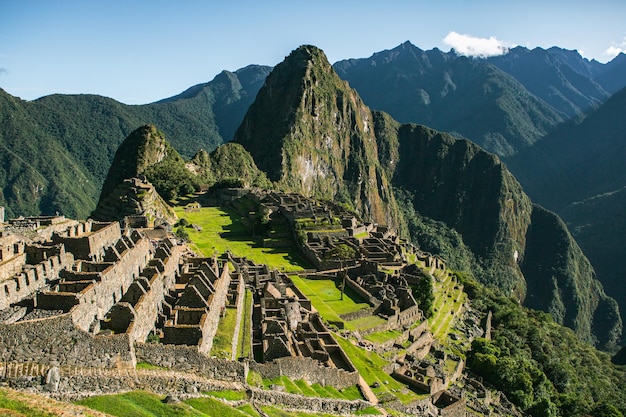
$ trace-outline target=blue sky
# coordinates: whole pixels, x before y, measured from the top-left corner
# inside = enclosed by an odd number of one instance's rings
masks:
[[[407,40],[423,49],[439,48],[447,52],[453,47],[473,53],[488,53],[501,47],[519,45],[531,48],[557,46],[581,51],[583,56],[605,62],[621,50],[626,51],[626,0],[540,0],[518,1],[514,0],[434,1],[409,0],[311,1],[204,1],[182,0],[173,1],[0,0],[0,88],[27,101],[52,93],[90,93],[103,95],[128,104],[148,103],[177,94],[193,85],[209,81],[224,69],[233,71],[250,64],[276,65],[301,44],[313,44],[323,49],[332,63],[340,59],[369,57],[376,52],[392,48]]]

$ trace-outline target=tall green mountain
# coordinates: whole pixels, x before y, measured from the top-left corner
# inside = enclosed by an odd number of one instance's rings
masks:
[[[189,158],[201,148],[211,151],[224,142],[229,141],[269,71],[270,67],[250,66],[235,72],[224,71],[208,83],[195,86],[175,97],[147,105],[129,106],[108,98],[92,95],[52,95],[33,101],[23,101],[0,90],[0,161],[0,205],[6,207],[8,218],[20,215],[51,214],[57,211],[74,218],[85,218],[95,207],[99,191],[118,147],[131,132],[143,124],[152,123],[158,126],[181,154]]]
[[[334,200],[352,207],[364,217],[373,221],[393,225],[397,216],[397,208],[385,171],[379,161],[372,112],[363,103],[358,94],[339,78],[322,51],[313,46],[302,46],[294,51],[270,73],[245,117],[233,140],[241,144],[250,152],[259,168],[282,189],[296,191],[308,196]]]
[[[562,116],[554,109],[532,94],[520,83],[511,76],[485,61],[459,56],[453,53],[445,53],[437,49],[423,51],[408,41],[393,49],[376,53],[369,58],[345,60],[333,64],[338,74],[355,88],[368,106],[388,113],[400,122],[425,124],[439,130],[456,133],[472,140],[487,150],[502,156],[511,155],[533,143],[563,121]]]
[[[144,176],[151,182],[162,196],[167,199],[174,198],[178,195],[192,193],[201,180],[186,167],[186,163],[181,156],[170,144],[165,138],[164,134],[153,125],[144,125],[131,133],[118,148],[101,191],[100,201],[109,194],[125,179]]]
[[[544,289],[541,285],[545,271],[554,277],[554,294],[532,305],[537,308],[554,312],[555,319],[574,328],[583,339],[605,346],[614,343],[621,332],[621,322],[615,302],[605,295],[588,262],[557,216],[534,206],[519,184],[498,158],[467,140],[457,140],[453,136],[414,124],[400,124],[384,113],[369,111],[356,92],[341,81],[320,49],[310,46],[302,46],[291,53],[268,77],[234,138],[249,151],[258,167],[282,189],[351,204],[366,219],[400,226],[410,223],[411,219],[400,216],[398,212],[434,219],[459,234],[463,246],[471,251],[479,279],[523,301],[534,302]],[[557,246],[543,258],[540,270],[533,270],[531,262],[541,250],[542,242],[555,234],[561,236]],[[410,207],[399,207],[395,195],[404,195],[402,204],[408,203]],[[533,226],[534,217],[539,225]]]
[[[0,205],[5,206],[7,218],[44,213],[53,214],[57,211],[70,216],[85,215],[93,204],[93,198],[98,192],[98,183],[85,165],[57,140],[53,132],[41,126],[38,119],[31,112],[31,105],[0,90]]]

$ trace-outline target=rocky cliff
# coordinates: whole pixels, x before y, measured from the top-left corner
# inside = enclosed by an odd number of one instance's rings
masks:
[[[413,196],[412,203],[416,212],[442,222],[458,232],[475,257],[474,272],[483,283],[499,288],[503,293],[514,297],[529,307],[550,312],[555,321],[574,329],[582,339],[610,348],[618,341],[622,328],[618,307],[614,299],[606,295],[590,263],[557,215],[533,204],[518,182],[497,156],[488,153],[469,141],[456,139],[449,135],[423,126],[407,124],[399,125],[388,117],[376,117],[380,152],[382,165],[387,166],[393,186],[406,190]]]
[[[301,193],[307,196],[334,200],[355,209],[364,219],[386,224],[395,224],[397,213],[396,203],[385,171],[379,163],[377,143],[373,128],[373,118],[371,110],[364,105],[358,94],[339,78],[321,50],[312,46],[302,46],[294,51],[272,71],[251,106],[235,136],[234,141],[241,144],[250,152],[259,168],[282,189]]]

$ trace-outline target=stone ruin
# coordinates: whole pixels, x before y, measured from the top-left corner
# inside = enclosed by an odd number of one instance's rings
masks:
[[[33,361],[44,364],[81,364],[116,368],[136,365],[131,345],[137,341],[143,342],[154,329],[164,296],[174,283],[184,249],[173,240],[150,241],[137,229],[122,230],[118,222],[108,223],[89,221],[68,225],[63,232],[53,232],[50,240],[35,243],[12,233],[1,232],[0,301],[3,317],[0,327],[0,351],[5,361]],[[111,346],[110,353],[106,347]]]
[[[94,369],[133,369],[140,361],[222,380],[244,383],[249,367],[267,378],[282,376],[343,388],[362,383],[356,369],[308,300],[286,275],[227,253],[220,257],[204,258],[193,254],[166,231],[147,228],[147,219],[134,214],[119,222],[69,222],[41,219],[23,219],[23,224],[39,221],[39,239],[26,239],[5,229],[0,236],[0,353],[3,359],[0,374],[7,378],[34,374],[43,376],[60,371],[62,381],[78,377],[71,367]],[[311,233],[303,251],[320,266],[347,270],[346,285],[370,303],[369,314],[377,314],[386,319],[385,329],[401,329],[410,344],[406,355],[397,359],[397,366],[390,373],[410,386],[432,394],[440,394],[450,382],[416,360],[430,350],[432,338],[410,288],[411,271],[378,272],[378,264],[397,269],[405,264],[403,243],[387,227],[361,223],[343,212],[340,226],[344,231],[334,236]],[[243,315],[243,295],[246,285],[253,293],[252,321],[242,333],[252,345],[250,356],[242,362],[223,361],[209,357],[220,318],[228,307]],[[319,204],[300,196],[267,192],[259,197],[269,212],[277,212],[293,220],[301,218],[328,219],[334,216],[331,205]],[[341,242],[355,248],[357,259],[343,263],[325,264],[324,253]],[[439,415],[451,415],[460,408],[444,398],[437,406]],[[418,253],[432,270],[446,265],[437,258]],[[425,324],[414,329],[408,326],[421,320]],[[149,338],[157,339],[162,343],[145,343]],[[239,358],[233,348],[233,359]]]
[[[358,384],[359,380],[358,372],[325,325],[318,313],[313,311],[310,300],[296,287],[287,275],[239,258],[231,258],[232,262],[247,284],[253,291],[252,331],[251,332],[254,369],[269,378],[281,375],[287,375],[295,379],[303,379],[311,383],[319,382],[323,385],[332,385],[339,389]]]

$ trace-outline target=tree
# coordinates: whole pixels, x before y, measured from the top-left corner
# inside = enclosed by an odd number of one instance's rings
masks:
[[[426,318],[432,317],[433,313],[435,296],[434,295],[434,290],[432,278],[428,275],[420,275],[415,284],[412,286],[413,294],[420,308],[423,312]]]
[[[593,410],[592,414],[597,417],[623,417],[623,415],[616,407],[610,404],[603,402],[596,405]]]

